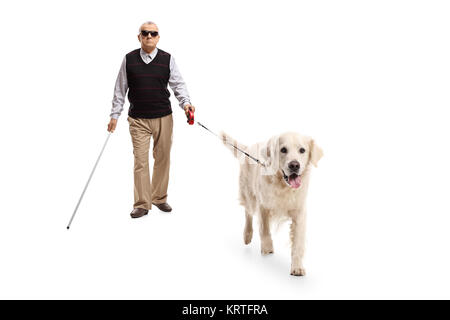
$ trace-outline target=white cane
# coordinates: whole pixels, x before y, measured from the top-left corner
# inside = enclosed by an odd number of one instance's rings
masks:
[[[69,229],[72,222],[83,197],[86,190],[93,175],[93,174],[105,148],[109,138],[111,134],[111,132],[110,131],[101,151],[91,173],[77,204],[71,218],[67,227],[67,229]]]

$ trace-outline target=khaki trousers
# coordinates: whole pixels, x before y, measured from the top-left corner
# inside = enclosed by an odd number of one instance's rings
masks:
[[[167,194],[170,164],[170,153],[172,142],[173,119],[171,114],[160,118],[150,119],[128,117],[129,127],[133,145],[134,163],[134,208],[141,208],[150,210],[152,203],[158,204],[167,202]],[[149,157],[150,139],[153,135],[153,155],[154,161],[152,178],[150,181],[149,162]]]

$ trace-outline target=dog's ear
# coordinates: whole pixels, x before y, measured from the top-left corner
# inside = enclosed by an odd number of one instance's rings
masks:
[[[272,168],[274,166],[276,167],[279,160],[277,155],[278,141],[278,137],[272,137],[261,147],[260,152],[261,157],[267,169]]]
[[[311,139],[310,142],[310,160],[312,164],[316,167],[317,167],[318,161],[322,158],[323,154],[323,150],[317,145],[313,139]]]
[[[271,158],[272,152],[270,146],[270,140],[264,144],[261,148],[260,151],[260,155],[263,159],[267,161],[268,160]]]

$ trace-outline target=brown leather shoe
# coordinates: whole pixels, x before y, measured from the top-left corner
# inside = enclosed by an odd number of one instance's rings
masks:
[[[153,205],[157,206],[161,211],[167,212],[171,212],[172,210],[172,209],[168,203],[164,203],[158,204],[153,203]]]
[[[148,210],[141,208],[134,208],[130,215],[133,218],[139,218],[143,216],[148,214]]]

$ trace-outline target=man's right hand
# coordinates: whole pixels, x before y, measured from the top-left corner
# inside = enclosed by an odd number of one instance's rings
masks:
[[[108,125],[107,131],[110,132],[114,132],[115,129],[117,124],[117,119],[111,118],[111,119]]]

